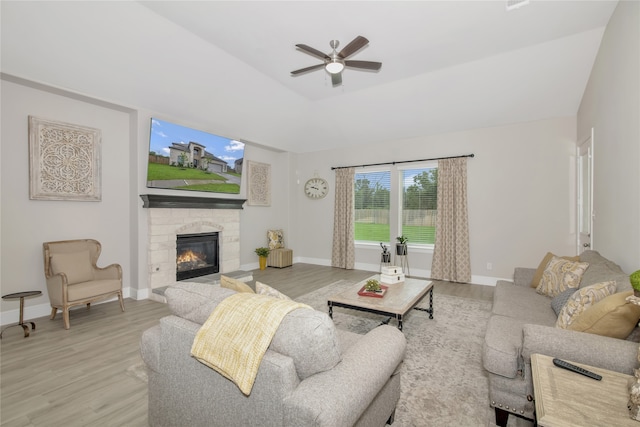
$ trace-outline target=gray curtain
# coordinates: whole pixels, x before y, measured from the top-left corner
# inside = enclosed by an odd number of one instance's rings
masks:
[[[443,159],[438,161],[437,215],[436,220],[436,234],[431,273],[431,277],[435,279],[458,282],[471,282],[467,201],[467,177],[466,158]]]
[[[335,201],[332,258],[332,266],[348,269],[353,269],[355,262],[354,227],[354,182],[355,168],[336,169]]]

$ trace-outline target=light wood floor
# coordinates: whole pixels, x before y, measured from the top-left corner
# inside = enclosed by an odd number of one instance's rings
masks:
[[[64,330],[60,313],[53,322],[46,317],[35,319],[36,329],[29,338],[23,338],[22,328],[14,327],[6,329],[0,342],[0,421],[2,426],[147,426],[147,386],[131,368],[142,363],[139,353],[139,340],[143,331],[156,324],[159,318],[169,314],[167,305],[147,300],[139,301],[127,299],[125,303],[126,312],[121,312],[117,301],[92,306],[90,310],[79,308],[71,312],[71,329]],[[294,298],[341,279],[360,280],[370,276],[371,272],[348,270],[305,264],[297,264],[284,269],[269,268],[253,271],[254,278],[269,285]],[[491,300],[494,287],[440,282],[434,286],[434,292],[469,298]]]

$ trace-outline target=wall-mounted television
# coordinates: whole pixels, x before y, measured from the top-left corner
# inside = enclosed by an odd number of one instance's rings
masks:
[[[161,120],[152,117],[151,122],[147,177],[147,187],[152,188],[238,194],[240,190],[245,144],[239,141]]]

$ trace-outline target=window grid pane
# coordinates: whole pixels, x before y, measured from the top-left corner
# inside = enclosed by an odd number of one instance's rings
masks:
[[[355,173],[354,204],[355,202],[355,241],[390,242],[390,236],[389,216],[390,206],[390,170],[373,172],[361,173]]]
[[[434,244],[435,240],[435,231],[437,207],[437,167],[429,167],[431,168],[407,169],[401,171],[402,194],[401,221],[401,226],[402,234],[408,238],[409,243],[418,244]]]

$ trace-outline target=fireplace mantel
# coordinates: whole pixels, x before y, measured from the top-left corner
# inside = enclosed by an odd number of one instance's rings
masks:
[[[144,194],[140,196],[144,203],[143,208],[180,208],[203,209],[243,209],[243,205],[247,199],[215,198],[183,196],[152,194]]]

